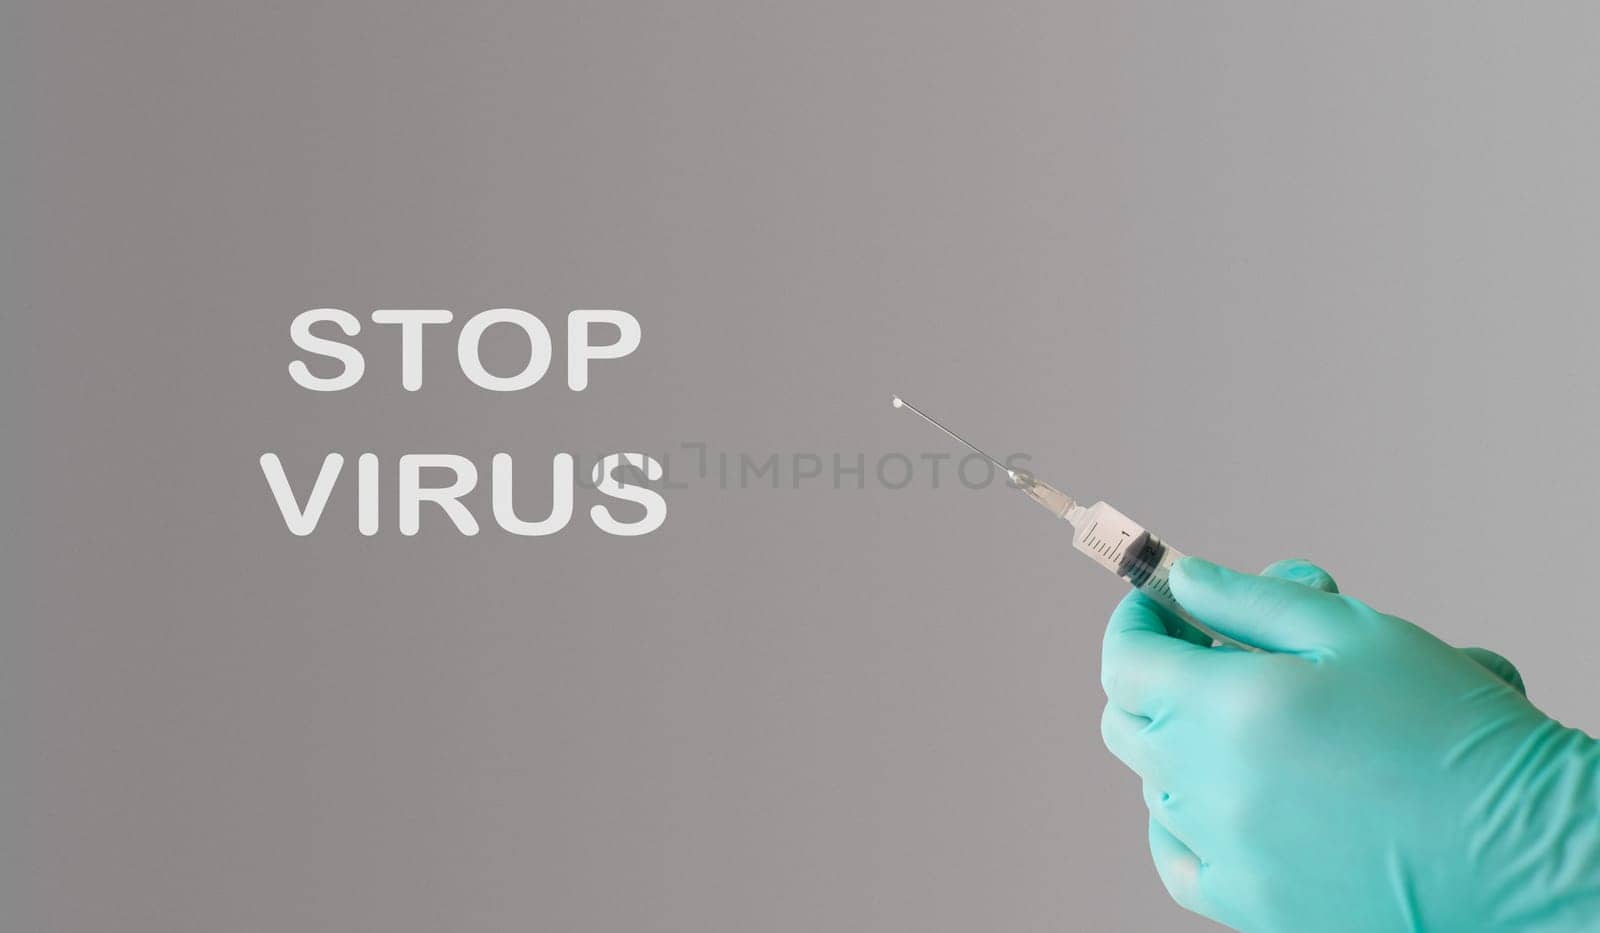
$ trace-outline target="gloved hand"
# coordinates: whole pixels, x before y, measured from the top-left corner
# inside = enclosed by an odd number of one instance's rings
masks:
[[[1161,879],[1178,904],[1247,933],[1337,931],[1600,931],[1600,753],[1596,741],[1547,717],[1526,700],[1516,670],[1492,652],[1453,648],[1418,627],[1339,594],[1329,575],[1304,561],[1279,562],[1258,578],[1189,557],[1176,565],[1170,585],[1181,605],[1205,624],[1264,653],[1197,645],[1182,622],[1136,591],[1125,598],[1110,620],[1103,648],[1104,738],[1108,748],[1143,779],[1152,853]]]

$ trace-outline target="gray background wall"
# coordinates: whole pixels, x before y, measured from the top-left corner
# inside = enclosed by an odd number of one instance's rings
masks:
[[[431,514],[418,538],[399,537],[387,488],[383,536],[360,538],[344,483],[315,537],[287,534],[254,461],[276,450],[302,485],[326,452],[401,452],[514,453],[536,478],[554,451],[665,450],[690,440],[729,452],[945,452],[937,437],[885,404],[898,391],[1075,491],[1114,502],[1185,549],[1249,568],[1298,554],[1329,566],[1351,593],[1521,663],[1535,699],[1573,725],[1599,723],[1587,578],[1595,491],[1600,215],[1600,16],[1590,4],[588,3],[8,3],[1,26],[5,401],[2,866],[8,929],[147,931],[878,930],[1212,929],[1169,904],[1148,862],[1138,786],[1099,746],[1098,638],[1120,586],[1070,551],[1067,531],[1003,492],[939,488],[677,490],[664,529],[640,540],[605,538],[582,517],[556,538],[460,537]],[[399,390],[394,337],[368,325],[369,376],[350,392],[314,396],[289,382],[288,320],[305,308],[451,307],[460,315],[509,304],[557,322],[572,307],[622,307],[643,321],[644,345],[575,396],[553,375],[531,391],[499,397],[470,387],[436,338],[423,392]]]

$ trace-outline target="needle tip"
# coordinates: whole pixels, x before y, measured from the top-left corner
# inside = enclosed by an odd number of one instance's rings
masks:
[[[897,396],[892,396],[892,404],[894,408],[901,408],[904,404],[901,398]]]

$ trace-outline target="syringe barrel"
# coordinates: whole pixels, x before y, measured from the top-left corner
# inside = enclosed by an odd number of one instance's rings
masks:
[[[1193,618],[1176,600],[1169,585],[1170,570],[1184,555],[1105,502],[1099,502],[1087,509],[1074,526],[1073,544],[1076,548],[1197,629],[1220,643],[1237,647],[1247,647],[1216,632]]]

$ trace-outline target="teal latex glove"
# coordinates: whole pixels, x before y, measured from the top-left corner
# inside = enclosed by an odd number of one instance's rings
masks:
[[[1192,557],[1177,564],[1170,582],[1177,599],[1197,620],[1264,653],[1201,646],[1190,628],[1136,591],[1125,598],[1110,620],[1103,649],[1103,682],[1109,698],[1102,725],[1106,746],[1143,779],[1152,853],[1162,881],[1179,905],[1248,933],[1336,931],[1600,931],[1600,753],[1594,740],[1549,718],[1526,700],[1517,671],[1493,652],[1451,647],[1420,628],[1340,594],[1327,573],[1302,561],[1279,562],[1261,576],[1244,575]]]

